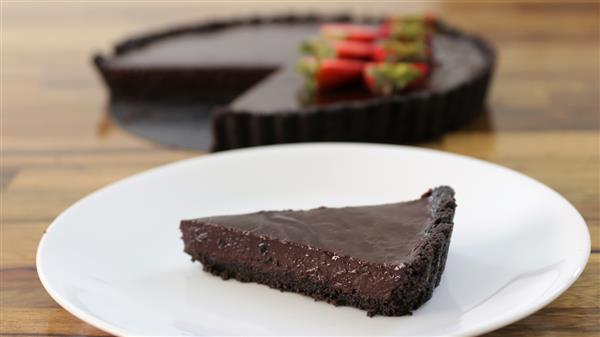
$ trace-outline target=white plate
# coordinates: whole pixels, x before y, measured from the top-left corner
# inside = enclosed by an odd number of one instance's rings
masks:
[[[318,144],[284,145],[226,152],[184,161],[154,169],[111,185],[77,202],[54,221],[40,242],[37,259],[38,272],[43,285],[56,301],[77,317],[103,330],[118,335],[313,335],[474,335],[493,330],[527,316],[550,302],[567,289],[582,272],[590,253],[590,234],[582,217],[568,201],[546,186],[512,170],[474,159],[436,151],[400,146],[322,143]],[[454,186],[458,204],[453,235],[445,273],[431,300],[410,316],[368,318],[365,312],[350,307],[337,307],[292,293],[282,293],[257,284],[244,284],[231,280],[226,282],[205,272],[184,253],[178,227],[179,219],[260,210],[373,204],[413,199],[429,188],[441,184]]]

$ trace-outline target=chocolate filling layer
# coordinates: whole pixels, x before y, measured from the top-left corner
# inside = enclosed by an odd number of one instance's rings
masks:
[[[369,315],[404,315],[417,308],[428,299],[439,282],[444,268],[452,230],[455,205],[453,189],[447,187],[439,187],[427,193],[419,200],[401,203],[360,207],[328,208],[324,207],[306,211],[266,211],[249,214],[212,217],[181,221],[181,226],[186,252],[203,264],[205,270],[226,279],[233,278],[246,282],[257,282],[282,290],[297,292],[338,305],[351,305],[368,311]]]

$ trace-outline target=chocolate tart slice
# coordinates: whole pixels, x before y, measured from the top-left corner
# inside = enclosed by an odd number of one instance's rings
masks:
[[[324,207],[303,211],[264,211],[250,214],[218,216],[182,221],[181,226],[186,252],[192,256],[192,260],[202,262],[204,270],[226,279],[233,278],[243,282],[256,282],[284,291],[296,292],[337,305],[353,306],[367,311],[369,316],[378,315],[396,316],[408,314],[419,307],[430,298],[435,287],[439,284],[444,268],[453,227],[455,205],[454,192],[450,187],[442,186],[429,191],[417,200],[399,203],[370,206],[335,208]]]
[[[95,56],[95,63],[110,90],[112,101],[161,101],[161,109],[169,110],[169,102],[178,107],[187,102],[210,101],[222,106],[211,114],[214,151],[265,144],[314,141],[357,141],[399,143],[409,143],[433,138],[462,125],[482,110],[495,62],[495,53],[492,47],[480,38],[459,31],[441,22],[436,23],[435,32],[431,37],[434,60],[430,78],[422,89],[406,93],[383,97],[370,95],[359,90],[323,94],[308,100],[302,95],[303,79],[293,69],[298,57],[298,47],[305,38],[317,35],[320,23],[328,22],[381,23],[376,19],[354,20],[347,16],[326,17],[311,15],[301,16],[288,15],[216,21],[181,27],[133,38],[117,45],[112,56]]]

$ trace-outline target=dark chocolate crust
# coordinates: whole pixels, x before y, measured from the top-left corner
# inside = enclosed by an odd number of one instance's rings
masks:
[[[450,187],[442,186],[429,191],[420,199],[427,201],[428,220],[423,225],[423,231],[413,248],[397,263],[378,262],[355,256],[344,255],[338,251],[236,229],[210,222],[210,218],[181,221],[181,228],[186,252],[192,256],[192,260],[202,262],[204,270],[225,279],[234,278],[240,281],[260,283],[279,290],[299,293],[337,305],[353,306],[367,311],[368,315],[399,316],[409,314],[431,298],[434,288],[439,284],[447,256],[453,225],[453,218],[456,205],[453,191]]]
[[[315,105],[274,112],[257,111],[227,105],[215,110],[212,116],[213,152],[244,147],[281,143],[327,141],[376,142],[399,144],[412,143],[437,138],[445,132],[465,125],[470,119],[484,110],[484,104],[495,66],[496,54],[492,46],[479,37],[462,32],[439,22],[436,29],[443,34],[467,40],[473,43],[485,58],[485,66],[477,71],[464,82],[445,90],[422,90],[404,94],[363,100],[351,100],[324,105]],[[273,69],[269,67],[230,69],[221,69],[222,72],[204,69],[184,68],[159,70],[135,69],[111,66],[108,58],[98,55],[93,60],[111,91],[112,98],[145,99],[159,98],[185,100],[201,100],[219,96],[228,101],[235,98],[233,94],[222,91],[222,87],[230,88],[232,92],[242,92],[252,87],[256,82],[272,73]],[[380,18],[354,19],[347,15],[322,16],[312,15],[285,15],[269,17],[256,17],[216,21],[181,27],[130,39],[115,46],[114,57],[118,57],[163,39],[187,33],[208,33],[232,27],[300,23],[341,22],[380,22]]]

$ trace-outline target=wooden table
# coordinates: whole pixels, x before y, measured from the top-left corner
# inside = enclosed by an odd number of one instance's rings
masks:
[[[89,64],[92,51],[108,49],[113,42],[129,34],[182,21],[235,14],[281,11],[286,8],[303,8],[298,4],[253,3],[249,4],[133,3],[97,2],[92,4],[62,3],[7,3],[2,4],[2,131],[1,144],[2,190],[0,271],[1,275],[0,334],[8,336],[102,336],[106,334],[84,323],[63,310],[46,294],[37,277],[35,263],[36,246],[45,228],[60,212],[85,195],[106,184],[153,166],[193,156],[197,153],[161,147],[130,135],[113,125],[105,113],[106,93],[97,75]],[[423,7],[435,10],[452,23],[479,32],[494,42],[500,51],[500,62],[489,102],[488,112],[463,131],[451,133],[440,140],[421,145],[484,159],[510,167],[538,179],[564,195],[583,215],[589,226],[593,243],[590,261],[581,278],[561,297],[535,314],[489,336],[600,336],[600,306],[599,121],[599,3],[510,3],[478,4],[470,3],[420,4],[400,3],[354,4],[349,8],[356,13],[376,14],[390,8]],[[310,3],[323,11],[338,11],[342,3]]]

